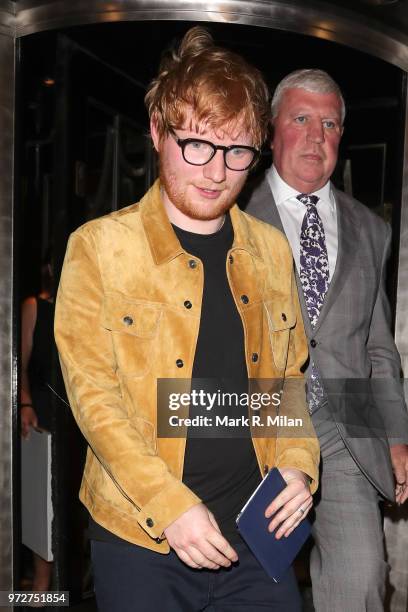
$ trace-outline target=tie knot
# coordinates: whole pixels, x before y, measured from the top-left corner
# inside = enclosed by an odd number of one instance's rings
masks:
[[[306,205],[311,205],[316,206],[317,202],[319,201],[319,197],[315,195],[305,194],[300,194],[295,197],[303,204]]]

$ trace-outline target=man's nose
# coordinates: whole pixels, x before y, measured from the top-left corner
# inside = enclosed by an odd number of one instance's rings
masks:
[[[224,181],[226,177],[226,168],[224,160],[223,151],[218,150],[215,155],[208,163],[203,166],[203,171],[204,177],[216,183],[220,183]]]
[[[313,142],[320,143],[324,142],[325,138],[324,128],[322,122],[319,120],[314,120],[309,123],[307,134],[308,139]]]

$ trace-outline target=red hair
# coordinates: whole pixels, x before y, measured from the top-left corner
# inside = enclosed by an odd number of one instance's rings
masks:
[[[244,129],[251,135],[255,146],[260,147],[265,139],[270,118],[269,97],[268,89],[259,70],[247,63],[242,57],[228,50],[215,46],[212,37],[206,29],[196,26],[186,33],[177,51],[167,55],[161,62],[158,76],[151,83],[144,99],[150,116],[155,121],[158,132],[161,138],[171,130],[184,127],[185,113],[187,107],[192,108],[196,124],[195,129],[200,125],[205,124],[216,130],[221,128],[231,133]]]

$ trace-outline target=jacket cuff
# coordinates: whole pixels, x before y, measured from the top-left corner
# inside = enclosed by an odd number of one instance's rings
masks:
[[[311,478],[310,489],[312,494],[314,494],[318,487],[318,480],[319,452],[314,455],[309,451],[299,448],[290,448],[283,451],[276,460],[275,465],[278,468],[292,468],[299,469]]]
[[[164,539],[163,532],[167,527],[184,513],[197,504],[201,503],[201,499],[197,496],[179,480],[175,479],[171,485],[163,490],[149,501],[139,512],[137,518],[139,524],[153,539]]]

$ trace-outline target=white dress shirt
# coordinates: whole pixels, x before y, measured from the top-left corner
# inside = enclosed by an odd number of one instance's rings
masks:
[[[273,165],[266,174],[286,235],[291,246],[295,263],[298,273],[300,272],[300,241],[301,227],[306,210],[306,206],[295,197],[300,193],[288,185],[280,176]],[[329,280],[331,280],[334,273],[337,258],[338,244],[338,237],[336,203],[330,180],[322,188],[308,195],[315,195],[320,197],[316,207],[323,224],[329,263]]]

